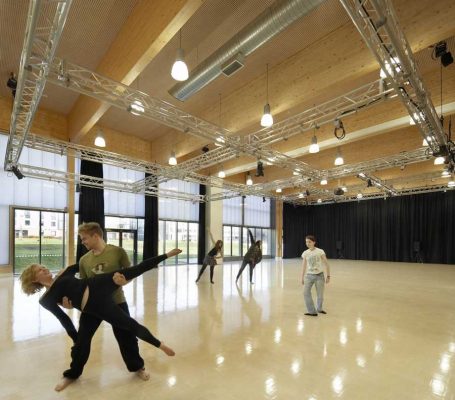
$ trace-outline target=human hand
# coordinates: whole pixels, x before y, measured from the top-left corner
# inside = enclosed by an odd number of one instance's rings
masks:
[[[175,256],[181,253],[183,251],[180,249],[176,248],[172,250],[166,254],[168,258]]]
[[[116,272],[115,274],[114,272],[113,278],[112,278],[115,284],[119,286],[123,286],[127,284],[128,282],[123,274]]]
[[[73,308],[72,303],[69,299],[69,298],[65,296],[65,297],[62,298],[62,302],[61,304],[63,308],[67,309],[71,309]]]

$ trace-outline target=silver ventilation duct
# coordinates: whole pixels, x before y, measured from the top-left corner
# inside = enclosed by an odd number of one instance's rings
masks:
[[[246,26],[221,47],[217,50],[200,64],[191,72],[188,80],[184,82],[178,83],[169,90],[169,93],[176,98],[183,101],[204,87],[222,73],[222,67],[228,62],[236,57],[239,53],[246,57],[262,45],[284,30],[295,21],[306,15],[325,0],[279,0],[264,11],[254,20]]]

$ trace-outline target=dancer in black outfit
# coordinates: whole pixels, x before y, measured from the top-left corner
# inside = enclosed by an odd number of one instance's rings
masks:
[[[249,228],[248,230],[250,240],[252,244],[245,255],[241,266],[236,278],[236,283],[237,283],[241,275],[247,264],[249,265],[250,275],[250,284],[253,284],[253,272],[254,268],[262,259],[262,253],[261,244],[262,244],[261,240],[256,241],[251,232]]]
[[[214,246],[205,257],[197,278],[195,282],[198,283],[203,273],[208,265],[210,265],[210,280],[212,284],[214,283],[213,278],[215,265],[217,265],[216,258],[220,258],[215,256],[219,253],[221,253],[223,245],[222,239],[215,241],[211,232],[209,231],[211,241]]]
[[[85,279],[77,279],[74,275],[80,269],[77,264],[67,268],[54,278],[46,267],[38,264],[32,264],[24,270],[20,277],[23,291],[28,295],[38,292],[45,286],[46,291],[39,300],[40,304],[55,315],[75,343],[77,336],[77,332],[70,318],[60,307],[63,297],[67,297],[74,307],[85,313],[89,313],[102,319],[117,327],[133,332],[139,338],[159,348],[169,356],[175,355],[174,351],[155,338],[148,329],[126,314],[113,300],[112,293],[120,286],[150,270],[157,267],[159,263],[167,258],[181,253],[181,249],[173,249],[169,253],[148,259],[133,267],[99,275]],[[61,383],[54,388],[59,392],[75,380],[65,377]]]

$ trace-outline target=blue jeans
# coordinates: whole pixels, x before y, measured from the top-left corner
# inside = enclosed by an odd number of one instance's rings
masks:
[[[308,313],[314,314],[322,310],[324,287],[325,282],[324,273],[320,272],[322,273],[316,274],[306,274],[304,278],[304,298],[306,306]],[[311,289],[314,284],[316,288],[317,298],[317,311],[315,308],[313,300],[311,293]]]

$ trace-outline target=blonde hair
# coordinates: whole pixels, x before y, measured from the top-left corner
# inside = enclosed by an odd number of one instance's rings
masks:
[[[78,226],[78,234],[85,233],[89,234],[90,235],[98,234],[102,239],[103,237],[103,231],[101,227],[98,223],[94,222],[90,222],[86,223],[83,223]]]
[[[34,294],[40,291],[43,287],[43,285],[39,283],[34,281],[36,272],[34,268],[39,267],[39,264],[31,264],[25,269],[23,271],[20,277],[21,285],[22,289],[25,294],[30,295]]]

